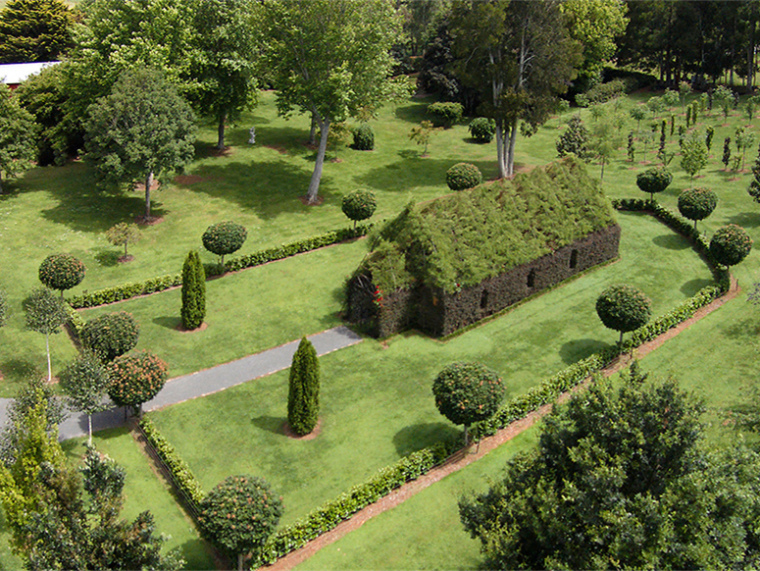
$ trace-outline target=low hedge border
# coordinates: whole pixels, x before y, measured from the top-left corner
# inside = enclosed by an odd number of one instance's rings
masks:
[[[366,235],[372,227],[372,223],[351,228],[338,229],[321,235],[308,238],[260,251],[227,260],[224,265],[226,271],[236,271],[287,258],[292,256]],[[75,310],[109,304],[166,290],[175,287],[181,286],[182,282],[181,274],[176,274],[152,278],[139,282],[134,282],[84,293],[80,295],[71,297],[68,302]],[[207,273],[207,278],[220,274],[212,271]],[[209,265],[209,268],[218,267],[218,265]]]
[[[85,321],[79,313],[68,303],[64,303],[64,309],[69,317],[67,323],[70,332],[77,342],[79,341],[81,329],[85,326]]]

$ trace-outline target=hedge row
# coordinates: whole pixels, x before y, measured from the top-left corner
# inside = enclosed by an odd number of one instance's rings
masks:
[[[366,235],[370,228],[371,224],[327,232],[324,234],[235,258],[226,261],[224,265],[226,271],[236,271],[274,261],[279,260],[322,247],[332,245],[350,239]],[[68,301],[71,306],[76,309],[93,307],[112,303],[162,291],[182,284],[182,274],[174,274],[102,289],[72,297]],[[219,275],[220,272],[207,271],[207,276]]]
[[[68,320],[67,325],[69,326],[71,333],[75,336],[77,341],[79,340],[81,331],[85,324],[85,322],[81,315],[68,303],[64,303],[64,309],[68,316]]]

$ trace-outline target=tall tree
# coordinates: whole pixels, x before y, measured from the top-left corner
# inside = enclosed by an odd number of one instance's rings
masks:
[[[107,392],[110,382],[110,378],[107,370],[101,359],[90,351],[85,350],[71,363],[61,373],[59,382],[61,387],[67,395],[70,407],[86,414],[88,418],[88,443],[92,445],[92,415],[110,409],[111,405],[107,398]]]
[[[161,73],[153,70],[142,70],[134,72],[127,71],[119,79],[108,97],[103,98],[89,108],[88,113],[85,160],[91,163],[102,181],[112,184],[141,180],[145,188],[145,220],[150,220],[150,193],[153,182],[162,172],[178,169],[190,162],[194,155],[194,117],[190,107]]]
[[[0,83],[0,194],[3,194],[2,176],[14,176],[23,172],[31,167],[36,157],[35,136],[37,129],[32,115],[20,106],[17,98],[12,96],[8,87]]]
[[[73,21],[71,12],[63,0],[10,0],[0,12],[0,63],[42,62],[56,60],[73,45],[72,32]]]
[[[54,295],[50,289],[44,288],[34,291],[24,302],[24,307],[26,311],[26,322],[28,328],[45,335],[48,371],[48,381],[52,381],[52,371],[49,339],[49,335],[60,333],[61,327],[67,321],[68,317],[64,307],[64,301]]]
[[[192,249],[188,254],[183,265],[181,298],[182,298],[181,316],[183,328],[187,330],[194,330],[202,325],[206,312],[206,301],[205,272],[197,251]]]
[[[496,141],[499,173],[500,177],[512,176],[514,168],[514,154],[519,122],[523,121],[532,129],[545,122],[556,106],[556,96],[566,91],[569,81],[575,76],[574,68],[580,61],[580,45],[570,38],[565,19],[560,10],[558,1],[527,2],[459,0],[453,6],[451,20],[451,33],[455,40],[455,50],[459,77],[463,83],[481,91],[481,114],[496,120]]]
[[[363,116],[386,100],[393,87],[389,78],[393,63],[389,50],[399,37],[399,20],[391,2],[387,0],[369,0],[358,2],[347,0],[276,0],[263,3],[263,26],[266,45],[263,64],[277,92],[278,111],[287,118],[295,110],[312,115],[319,129],[320,136],[315,165],[307,193],[308,204],[317,203],[330,126],[349,117]]]
[[[313,431],[318,422],[319,412],[320,369],[316,351],[311,343],[307,338],[303,337],[293,357],[289,378],[289,387],[287,413],[288,423],[293,431],[299,435],[306,435]]]

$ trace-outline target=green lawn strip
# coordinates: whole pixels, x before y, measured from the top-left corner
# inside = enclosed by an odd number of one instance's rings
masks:
[[[0,520],[0,570],[6,571],[4,570],[12,571],[20,569],[23,567],[22,560],[15,556],[11,551],[9,541],[10,543],[11,534],[5,527],[5,523],[3,519]],[[4,517],[0,515],[0,518]]]
[[[81,312],[85,321],[111,311],[126,311],[132,313],[140,325],[140,336],[137,349],[149,349],[168,362],[170,377],[179,376],[246,356],[340,324],[341,292],[345,277],[356,267],[367,249],[363,240],[326,248],[211,280],[206,283],[207,329],[195,332],[184,332],[177,329],[180,324],[181,291],[177,289]]]
[[[215,568],[215,563],[208,547],[199,537],[192,521],[179,507],[171,489],[164,481],[154,473],[149,460],[143,453],[126,427],[98,432],[94,437],[94,445],[101,452],[113,457],[126,471],[126,481],[124,491],[125,499],[121,517],[130,521],[135,519],[139,513],[148,510],[153,514],[157,531],[168,537],[164,550],[177,549],[186,562],[186,569],[202,570]],[[84,452],[85,439],[73,439],[63,443],[64,448],[73,462],[78,462]]]
[[[416,570],[442,570],[477,569],[481,561],[479,541],[471,538],[464,530],[459,521],[457,502],[463,494],[484,492],[490,483],[499,478],[506,462],[516,454],[530,449],[537,444],[538,429],[533,428],[518,435],[512,440],[497,448],[476,462],[448,476],[405,501],[398,506],[373,518],[334,543],[325,547],[294,569],[301,571],[326,569],[337,570],[373,569]]]

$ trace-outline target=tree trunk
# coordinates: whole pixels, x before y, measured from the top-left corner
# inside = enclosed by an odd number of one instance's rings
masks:
[[[218,127],[218,139],[217,143],[216,148],[220,151],[224,150],[225,146],[224,144],[225,130],[226,113],[222,113],[219,118]]]
[[[603,158],[602,157],[601,166],[600,183],[604,182],[603,181],[605,164],[605,159]]]
[[[128,243],[126,240],[124,243],[125,252],[124,254],[125,260],[128,254],[127,251]]]
[[[238,555],[238,565],[237,567],[238,571],[243,571],[243,555],[244,554],[240,553]]]
[[[498,167],[499,171],[499,178],[504,178],[507,176],[506,163],[504,159],[505,155],[504,149],[505,145],[505,131],[503,127],[503,119],[497,119],[496,139]]]
[[[92,446],[92,425],[91,414],[88,414],[88,427],[89,441],[89,445]]]
[[[314,113],[312,113],[311,117],[310,136],[309,134],[308,144],[312,146],[316,145],[316,133],[317,123],[316,118]]]
[[[149,220],[151,215],[150,210],[150,190],[152,185],[153,179],[153,172],[151,171],[147,176],[145,180],[145,203],[146,201],[145,219],[146,223]]]
[[[623,340],[624,331],[620,331],[619,344],[620,345],[622,346]]]
[[[318,193],[322,172],[325,157],[328,138],[330,122],[327,118],[320,122],[320,140],[314,169],[307,193],[307,200],[308,204],[316,204],[318,197]]]
[[[0,195],[4,194],[3,193],[2,177],[2,173],[0,170]]]
[[[51,358],[49,344],[49,334],[46,333],[46,350],[47,354],[48,374],[48,382],[49,384],[52,380],[52,375]]]
[[[514,154],[517,132],[517,119],[514,119],[509,127],[507,143],[506,168],[507,176],[510,177],[514,174]]]

